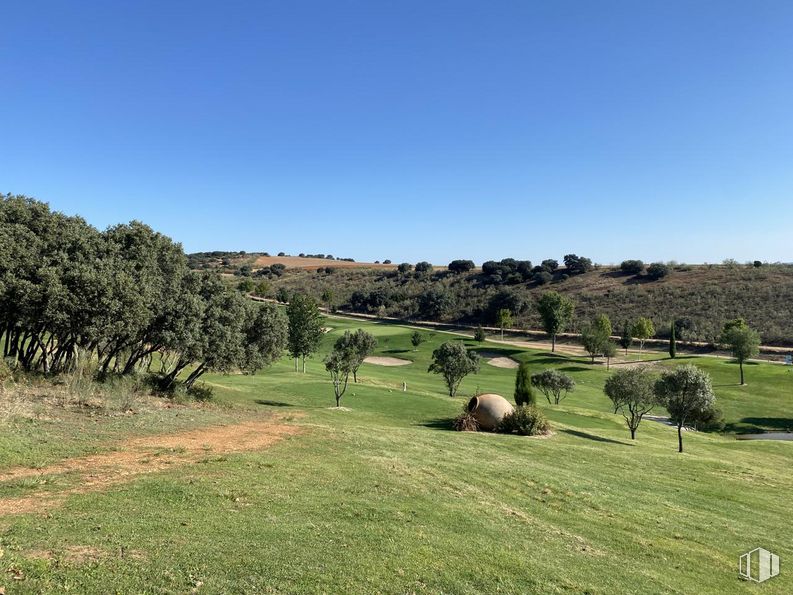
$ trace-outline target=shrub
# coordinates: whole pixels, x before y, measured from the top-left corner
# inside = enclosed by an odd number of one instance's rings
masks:
[[[503,418],[497,429],[499,433],[515,433],[525,436],[530,436],[543,435],[549,432],[550,427],[546,417],[538,408],[530,405],[523,405],[517,407]]]
[[[542,271],[535,274],[532,279],[539,285],[544,285],[551,282],[553,278],[552,274],[546,271]]]
[[[670,271],[669,267],[663,263],[653,263],[647,267],[647,277],[652,280],[657,280],[662,278],[668,275]]]
[[[482,326],[478,326],[475,331],[474,336],[474,340],[478,341],[479,342],[484,342],[486,339],[486,335],[484,330]]]
[[[620,264],[620,269],[623,273],[631,275],[637,275],[641,274],[644,270],[645,266],[642,260],[625,260]]]
[[[467,407],[456,417],[455,417],[452,423],[454,430],[459,431],[467,431],[474,432],[479,431],[480,427],[478,422],[474,415],[468,411]]]

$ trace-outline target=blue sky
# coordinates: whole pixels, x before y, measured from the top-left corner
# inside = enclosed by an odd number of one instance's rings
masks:
[[[137,218],[182,242],[187,250],[322,252],[364,260],[484,260],[508,256],[538,260],[574,252],[606,264],[630,258],[719,263],[723,258],[793,261],[793,3],[786,1],[502,1],[166,2],[39,2],[32,0],[4,5],[0,41],[0,191],[32,195],[69,214],[80,214],[100,228]]]

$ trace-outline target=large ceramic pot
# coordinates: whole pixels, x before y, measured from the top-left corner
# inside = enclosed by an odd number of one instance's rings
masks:
[[[498,425],[506,414],[511,413],[514,409],[511,403],[501,396],[496,394],[482,394],[471,398],[467,406],[468,410],[477,420],[481,429],[493,431]]]

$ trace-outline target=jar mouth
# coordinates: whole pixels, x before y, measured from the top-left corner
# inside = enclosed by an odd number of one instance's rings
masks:
[[[469,401],[467,406],[467,410],[470,412],[474,411],[478,406],[478,402],[479,400],[478,396],[473,396]]]

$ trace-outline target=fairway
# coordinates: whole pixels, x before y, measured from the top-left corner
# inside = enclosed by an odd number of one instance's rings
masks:
[[[320,353],[311,358],[303,375],[286,359],[255,375],[206,375],[215,395],[211,405],[178,407],[132,420],[91,421],[99,429],[91,436],[75,437],[75,430],[42,419],[14,421],[0,439],[4,467],[0,469],[0,560],[5,593],[74,592],[209,593],[619,593],[790,593],[793,577],[785,568],[793,553],[790,539],[793,444],[782,442],[735,440],[733,435],[686,432],[686,453],[677,454],[675,429],[646,419],[632,442],[622,417],[613,413],[601,387],[610,372],[581,358],[466,340],[468,346],[494,356],[529,362],[535,372],[553,366],[572,375],[578,387],[560,406],[539,402],[552,424],[553,435],[539,438],[451,431],[449,423],[472,393],[495,392],[511,399],[515,370],[487,365],[465,379],[455,400],[447,396],[441,377],[427,372],[432,350],[452,336],[438,332],[414,350],[410,328],[333,318]],[[679,357],[675,364],[691,361],[710,373],[730,430],[781,430],[793,421],[793,376],[789,367],[769,364],[747,365],[748,386],[737,386],[737,367],[727,360]],[[363,365],[337,411],[330,381],[320,361],[341,333],[363,327],[379,340],[375,356],[411,361],[403,366]],[[781,557],[783,573],[760,587],[738,580],[738,555],[762,546]],[[104,461],[126,451],[135,471],[91,490],[79,487],[93,475],[71,461]],[[1,506],[11,499],[37,500],[37,508],[19,513]],[[258,444],[251,436],[251,427],[265,434]],[[266,439],[271,427],[279,427],[277,440]],[[231,439],[210,439],[214,428]],[[37,470],[19,466],[35,459]]]

